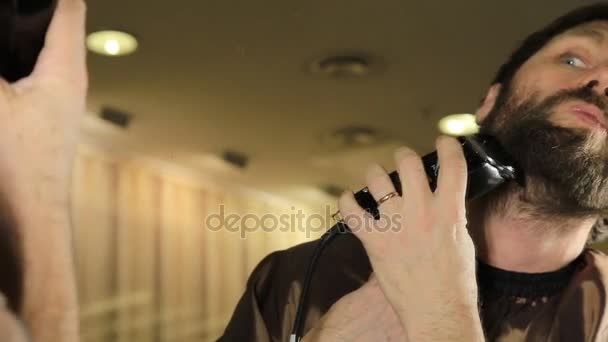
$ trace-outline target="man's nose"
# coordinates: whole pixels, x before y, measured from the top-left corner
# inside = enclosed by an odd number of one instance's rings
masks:
[[[608,65],[600,67],[589,77],[589,81],[587,81],[586,86],[587,88],[596,90],[601,94],[608,96]]]
[[[594,79],[594,80],[589,81],[586,85],[586,87],[590,89],[594,89],[599,87],[601,91],[600,83],[599,81]],[[608,87],[605,87],[602,92],[606,96],[608,96]]]

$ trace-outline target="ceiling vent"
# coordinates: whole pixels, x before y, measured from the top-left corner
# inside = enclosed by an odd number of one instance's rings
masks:
[[[322,144],[326,147],[330,149],[358,148],[375,145],[381,143],[387,139],[387,136],[376,129],[368,126],[358,125],[351,125],[349,126],[345,126],[326,133],[322,139]]]
[[[132,115],[114,108],[104,107],[101,111],[99,115],[100,118],[117,126],[121,128],[125,129],[129,126],[132,116]]]
[[[240,169],[245,169],[249,162],[249,157],[246,155],[240,152],[232,150],[225,150],[222,155],[223,160],[232,165]]]
[[[328,184],[321,186],[321,190],[327,194],[333,197],[340,197],[345,190],[347,190],[343,187],[336,184]]]

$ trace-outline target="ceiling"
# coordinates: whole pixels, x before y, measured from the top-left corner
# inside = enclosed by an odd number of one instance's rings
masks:
[[[587,2],[578,0],[508,1],[480,1],[315,0],[305,1],[275,0],[189,0],[175,1],[111,0],[89,1],[88,5],[88,30],[123,29],[139,37],[140,49],[135,54],[120,58],[109,58],[90,54],[89,61],[91,82],[90,105],[93,113],[103,106],[115,107],[134,115],[128,130],[102,128],[99,124],[90,125],[85,134],[100,144],[178,163],[229,181],[292,197],[302,197],[326,183],[356,189],[361,186],[365,165],[377,161],[392,170],[392,151],[403,143],[424,154],[432,149],[439,119],[449,113],[474,111],[494,72],[515,45],[527,34],[570,9]],[[334,78],[310,72],[309,64],[319,58],[342,54],[368,55],[372,63],[370,74],[364,77]],[[343,126],[369,126],[382,136],[375,145],[341,148],[327,138],[329,133]],[[227,148],[249,155],[249,164],[243,171],[229,168],[216,158]]]

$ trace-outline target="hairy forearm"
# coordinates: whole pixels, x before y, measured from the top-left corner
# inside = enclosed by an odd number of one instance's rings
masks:
[[[11,197],[17,220],[17,228],[21,235],[24,265],[24,299],[22,307],[22,317],[33,341],[64,341],[69,342],[78,340],[78,307],[72,253],[70,216],[68,206],[65,186],[52,191],[27,190],[16,193]]]

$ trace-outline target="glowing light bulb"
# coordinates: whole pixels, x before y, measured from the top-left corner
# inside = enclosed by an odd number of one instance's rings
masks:
[[[450,132],[454,134],[462,134],[465,130],[465,123],[461,121],[453,120],[449,120],[447,123],[447,127]]]
[[[130,54],[137,50],[138,46],[137,38],[127,33],[118,31],[99,31],[90,34],[87,38],[87,47],[92,51],[96,53],[108,56],[122,56]]]
[[[447,116],[443,118],[439,121],[438,127],[441,132],[445,134],[457,136],[474,134],[478,132],[479,128],[475,121],[474,115],[470,114],[453,114]]]
[[[119,42],[116,40],[112,39],[105,42],[104,47],[105,50],[108,54],[115,55],[119,54],[121,49],[120,46]]]

